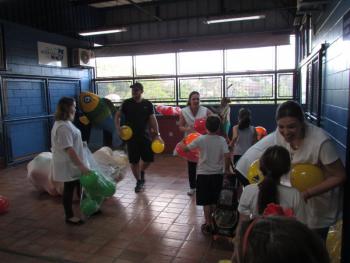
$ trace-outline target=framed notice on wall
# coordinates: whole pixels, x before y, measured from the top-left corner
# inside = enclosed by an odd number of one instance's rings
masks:
[[[64,46],[58,45],[42,42],[38,42],[38,63],[41,65],[51,66],[62,67],[66,67],[68,66],[67,59],[67,48]]]
[[[2,25],[0,25],[0,70],[6,70],[6,64],[5,49],[4,38],[4,34]]]

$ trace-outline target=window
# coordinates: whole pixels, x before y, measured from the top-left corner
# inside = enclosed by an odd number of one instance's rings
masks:
[[[131,97],[131,93],[130,86],[132,83],[131,79],[128,81],[115,81],[97,82],[97,89],[98,93],[101,97],[105,97],[109,99],[113,102],[115,103],[119,103],[126,99]]]
[[[226,69],[225,67],[226,72],[232,72],[255,71],[261,71],[274,70],[275,66],[275,47],[263,47],[259,48],[236,49],[226,50]]]
[[[180,99],[187,100],[189,95],[192,91],[197,91],[200,93],[202,101],[203,100],[211,100],[218,99],[221,97],[222,83],[222,78],[220,77],[205,77],[201,78],[183,78],[179,80],[179,87],[180,92],[179,97]]]
[[[133,76],[132,69],[132,56],[120,56],[118,57],[102,57],[96,58],[96,68],[97,76],[98,78],[109,77],[131,77]]]
[[[306,59],[304,64],[300,66],[299,71],[301,75],[300,82],[301,80],[302,94],[301,101],[303,105],[304,103],[305,114],[308,119],[318,125],[320,124],[320,108],[322,84],[322,76],[323,74],[322,61],[325,55],[326,46],[327,45],[323,44],[318,52],[312,54]]]
[[[154,79],[150,80],[148,79],[146,80],[136,80],[139,82],[143,84],[144,90],[143,97],[150,100],[155,101],[167,101],[171,100],[174,101],[175,99],[175,79]]]
[[[163,54],[149,55],[145,55],[135,56],[135,70],[136,76],[157,75],[174,75],[176,70],[175,56],[175,52],[170,54]]]
[[[290,37],[290,44],[288,45],[277,46],[277,70],[292,69],[296,68],[295,67],[295,37],[296,36],[292,35]]]
[[[193,91],[200,92],[202,101],[208,104],[213,103],[218,104],[223,95],[227,96],[236,101],[255,103],[275,103],[279,101],[290,99],[299,94],[293,94],[293,85],[295,69],[295,36],[290,36],[290,45],[238,49],[201,51],[191,52],[181,52],[114,57],[109,59],[105,58],[98,59],[96,85],[99,94],[110,97],[113,102],[118,103],[131,96],[129,85],[137,81],[144,85],[144,97],[154,102],[160,102],[181,105],[186,103],[189,93]],[[102,64],[107,61],[107,66]]]
[[[209,51],[187,52],[182,52],[178,53],[178,74],[198,74],[219,73],[223,73],[223,54],[222,50],[216,50],[214,51]]]
[[[274,77],[273,73],[268,75],[250,75],[230,76],[226,78],[226,93],[228,97],[232,98],[247,99],[252,98],[256,99],[260,98],[271,99],[274,97]]]
[[[277,86],[278,84],[277,91],[277,97],[279,98],[288,99],[292,99],[293,97],[293,74],[289,73],[291,74],[278,74],[278,81]]]

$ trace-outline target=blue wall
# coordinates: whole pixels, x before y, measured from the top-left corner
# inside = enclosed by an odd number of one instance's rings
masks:
[[[325,43],[330,44],[326,51],[326,58],[323,64],[325,71],[323,82],[322,99],[322,105],[321,126],[326,130],[336,143],[337,148],[344,163],[346,159],[347,137],[348,130],[349,98],[349,85],[350,51],[350,41],[343,41],[343,34],[342,30],[343,22],[342,18],[346,12],[350,10],[350,1],[333,1],[333,6],[329,7],[328,14],[316,26],[316,31],[312,47],[317,48],[320,44]]]
[[[68,63],[70,63],[72,49],[77,47],[88,48],[87,43],[61,36],[6,22],[2,22],[4,32],[5,50],[7,67],[5,71],[0,71],[1,89],[1,105],[2,112],[0,121],[1,125],[1,134],[0,157],[3,157],[7,163],[13,163],[30,158],[34,154],[49,150],[50,146],[50,133],[52,121],[52,115],[55,111],[56,104],[61,96],[70,96],[77,97],[81,90],[90,90],[92,71],[93,70],[69,67],[57,67],[38,65],[37,41],[66,46],[68,53]]]

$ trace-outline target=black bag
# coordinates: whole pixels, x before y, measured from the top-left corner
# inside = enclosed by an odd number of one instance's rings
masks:
[[[239,181],[236,175],[232,174],[224,176],[223,184],[222,189],[220,192],[219,198],[216,209],[212,215],[213,225],[213,235],[219,235],[233,237],[238,223],[239,218],[239,214],[237,210],[238,206],[238,189],[240,185]]]

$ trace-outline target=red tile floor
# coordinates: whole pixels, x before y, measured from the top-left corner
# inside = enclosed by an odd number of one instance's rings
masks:
[[[135,181],[129,169],[123,180],[117,184],[117,190],[115,196],[105,201],[102,207],[102,214],[89,218],[84,225],[78,226],[65,225],[61,198],[38,193],[26,178],[26,163],[0,171],[0,194],[9,198],[10,204],[9,212],[0,216],[0,262],[111,262],[120,263],[143,262],[169,262],[176,263],[217,262],[221,259],[230,258],[232,253],[232,245],[225,239],[214,240],[209,236],[201,234],[200,227],[203,222],[203,213],[201,207],[196,207],[195,198],[186,195],[188,184],[185,161],[173,156],[157,156],[155,163],[147,170],[145,191],[136,195],[134,191]]]

